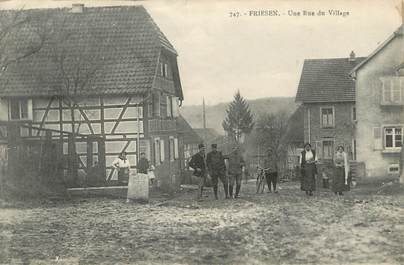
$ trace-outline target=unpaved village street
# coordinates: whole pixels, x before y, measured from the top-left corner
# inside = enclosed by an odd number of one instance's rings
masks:
[[[329,192],[319,192],[313,197],[307,197],[300,191],[297,183],[281,184],[280,194],[254,194],[254,183],[249,183],[247,188],[243,181],[242,199],[213,201],[212,196],[201,202],[193,202],[194,193],[186,190],[174,199],[153,199],[150,204],[127,204],[121,199],[99,198],[82,198],[65,201],[49,202],[40,206],[5,206],[0,209],[0,264],[314,264],[404,264],[404,198],[403,194],[385,195],[368,195],[359,188],[339,199]]]

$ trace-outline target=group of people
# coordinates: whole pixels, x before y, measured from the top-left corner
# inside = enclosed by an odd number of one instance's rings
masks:
[[[205,145],[201,144],[198,146],[199,150],[190,160],[189,165],[194,171],[194,175],[199,177],[198,194],[198,200],[202,197],[204,188],[207,184],[207,180],[211,179],[215,198],[218,199],[218,180],[220,179],[223,184],[226,199],[233,197],[234,183],[236,186],[234,198],[238,198],[241,187],[242,173],[245,166],[244,160],[240,152],[239,147],[235,147],[229,155],[225,156],[217,150],[217,144],[212,144],[210,152],[205,155],[206,150]],[[310,144],[306,143],[303,150],[300,155],[301,177],[301,190],[305,191],[306,195],[311,196],[316,189],[317,164],[318,160],[315,150],[313,150]],[[337,195],[343,195],[343,192],[350,190],[349,167],[348,159],[343,146],[338,146],[333,162],[332,191]],[[273,191],[277,194],[278,170],[278,164],[275,156],[271,152],[264,161],[264,167],[265,176],[268,188],[268,193]]]
[[[239,198],[241,186],[242,176],[245,166],[245,162],[240,151],[238,146],[234,147],[232,152],[228,156],[224,156],[221,152],[217,150],[217,144],[212,144],[210,152],[206,154],[206,149],[203,143],[198,145],[199,152],[192,156],[189,165],[194,171],[194,175],[199,178],[197,199],[201,199],[203,195],[203,188],[208,185],[207,181],[211,180],[213,188],[215,199],[218,199],[218,185],[219,179],[222,182],[226,199],[233,198],[234,184],[236,184],[235,189],[234,198]]]
[[[301,173],[301,190],[305,191],[308,196],[313,196],[313,192],[316,188],[316,176],[318,173],[316,164],[318,160],[316,154],[315,150],[313,150],[310,144],[306,142],[304,149],[301,153],[300,157]],[[332,191],[337,195],[343,195],[343,191],[349,191],[350,187],[349,180],[349,165],[347,155],[344,150],[344,146],[338,146],[337,151],[335,155],[333,160],[334,168],[332,184]]]
[[[129,178],[130,168],[131,166],[128,159],[127,158],[127,154],[126,152],[122,152],[112,163],[112,168],[117,172],[117,176],[118,182],[124,185],[128,184]],[[141,174],[150,175],[151,172],[149,171],[155,169],[150,164],[146,157],[146,154],[143,152],[140,153],[140,158],[136,167],[137,171],[137,173]],[[154,178],[152,177],[150,180],[152,185],[153,184]],[[153,177],[154,175],[155,174],[151,174]]]
[[[210,152],[206,154],[206,149],[203,143],[198,145],[199,152],[192,156],[189,165],[194,171],[194,175],[199,178],[198,189],[198,199],[202,198],[204,187],[209,186],[213,187],[215,199],[218,199],[218,186],[219,180],[222,182],[226,199],[233,198],[239,198],[243,172],[245,168],[245,162],[238,146],[234,147],[231,153],[225,157],[217,148],[217,144],[212,144]],[[303,150],[300,155],[301,177],[301,189],[309,196],[313,196],[313,193],[316,189],[317,164],[318,160],[315,150],[313,150],[310,144],[306,143]],[[349,163],[343,146],[338,146],[337,151],[334,157],[334,168],[332,184],[332,191],[337,195],[343,195],[343,191],[349,191],[350,187],[349,172]],[[278,170],[276,158],[271,154],[264,160],[265,168],[265,175],[268,187],[268,192],[273,191],[277,193]],[[124,151],[113,161],[112,166],[118,173],[118,182],[124,184],[128,184],[130,164]],[[151,167],[146,157],[145,153],[142,152],[137,167],[137,173],[146,174],[150,172]],[[235,191],[233,197],[234,185]],[[211,183],[207,183],[210,179]]]

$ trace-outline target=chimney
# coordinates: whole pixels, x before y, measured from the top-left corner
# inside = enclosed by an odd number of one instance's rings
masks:
[[[351,62],[354,62],[356,60],[356,56],[354,52],[355,51],[351,51],[349,58],[350,63]]]
[[[78,3],[74,4],[72,4],[72,7],[71,12],[74,13],[83,13],[84,9],[84,4]]]

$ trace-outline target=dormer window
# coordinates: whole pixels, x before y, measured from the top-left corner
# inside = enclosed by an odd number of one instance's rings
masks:
[[[160,75],[163,77],[168,77],[168,64],[166,63],[160,63]]]

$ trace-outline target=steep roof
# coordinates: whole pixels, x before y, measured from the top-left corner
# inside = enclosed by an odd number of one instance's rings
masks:
[[[207,129],[201,128],[194,128],[194,130],[200,137],[208,142],[214,139],[215,139],[221,135],[214,129],[212,128],[205,128]]]
[[[120,6],[118,7],[86,7],[82,13],[72,13],[70,8],[23,10],[24,14],[49,18],[53,33],[39,52],[17,63],[10,65],[3,73],[0,80],[0,96],[14,96],[37,95],[62,94],[63,84],[63,75],[60,70],[60,60],[56,61],[62,50],[65,57],[63,68],[67,72],[73,72],[75,66],[73,58],[84,58],[88,63],[83,62],[82,67],[88,67],[92,72],[94,64],[98,64],[92,81],[76,91],[77,95],[144,93],[153,88],[159,57],[162,49],[167,50],[175,58],[177,54],[174,48],[152,19],[143,6]],[[18,35],[15,43],[21,44],[35,37],[30,29],[22,29],[23,34]],[[179,77],[174,76],[176,89],[182,99],[182,92]],[[0,16],[6,15],[11,11],[0,11]],[[174,69],[173,73],[178,75],[178,70]],[[177,67],[176,62],[173,68]],[[67,39],[61,41],[63,37]]]
[[[305,103],[326,102],[334,102],[355,101],[354,82],[349,75],[349,72],[357,65],[365,59],[364,57],[356,57],[355,61],[351,61],[347,58],[317,59],[305,59],[296,97],[296,101]]]
[[[403,23],[398,29],[394,31],[392,35],[391,34],[387,40],[386,40],[375,49],[367,58],[357,65],[351,70],[349,74],[353,76],[357,73],[356,72],[376,55],[395,38],[400,35],[403,35],[404,27]]]
[[[179,115],[178,119],[177,117],[177,121],[178,133],[182,135],[184,143],[185,144],[198,144],[203,142],[203,140],[192,128],[182,115]]]

